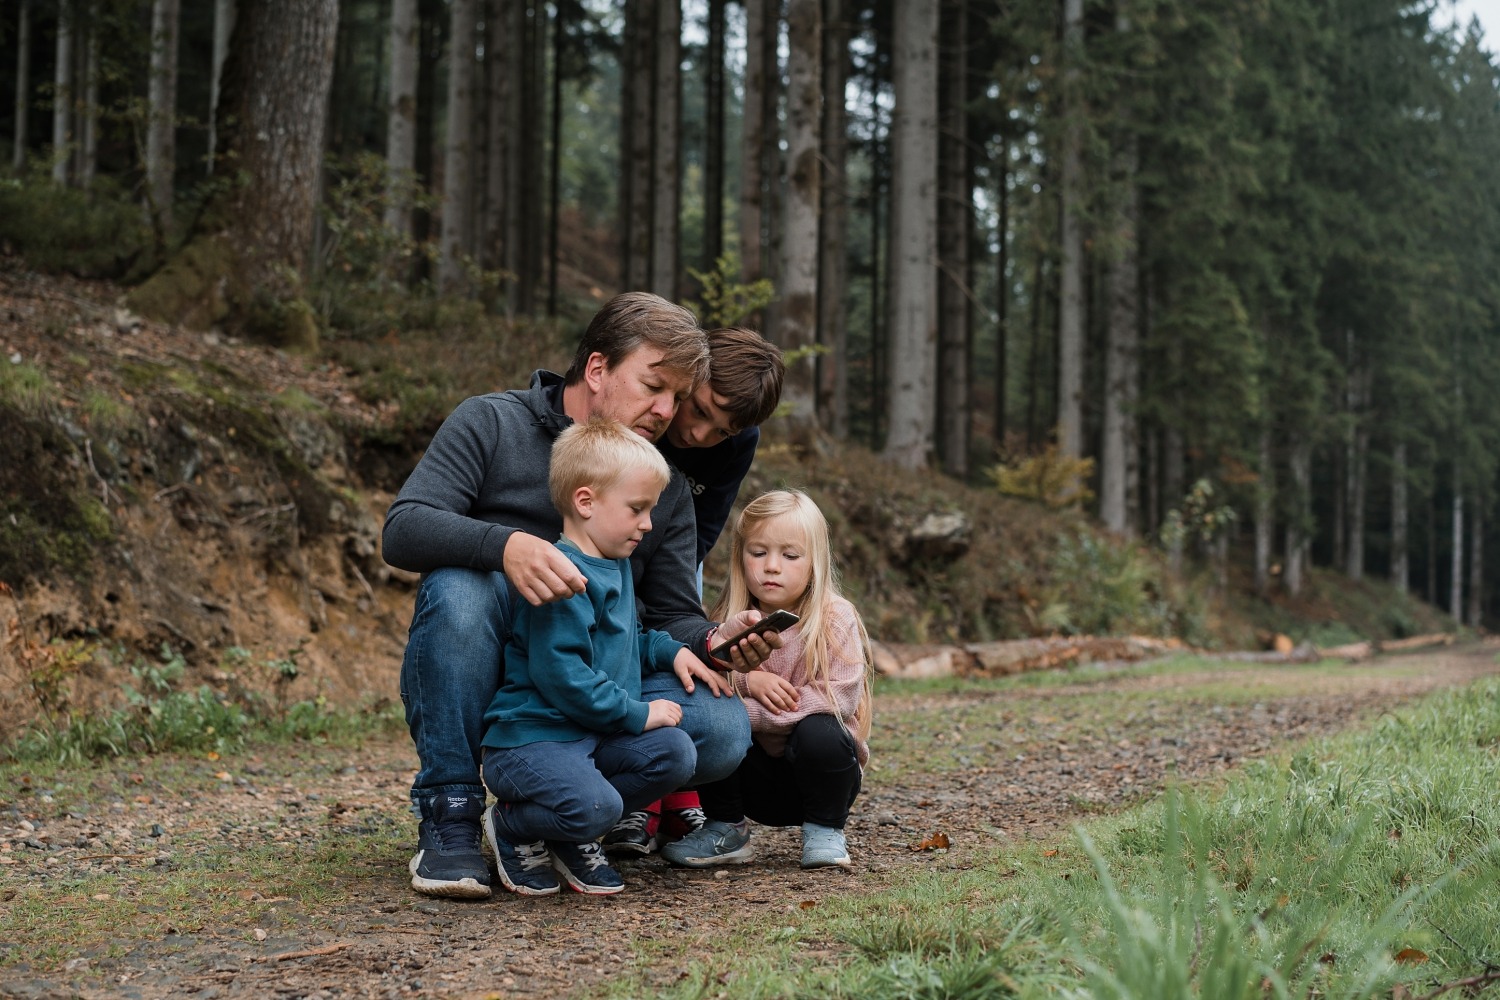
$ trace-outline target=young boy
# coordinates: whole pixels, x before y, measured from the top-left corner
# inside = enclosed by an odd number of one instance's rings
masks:
[[[593,894],[619,893],[624,884],[597,842],[629,810],[636,810],[689,781],[698,761],[692,740],[680,727],[682,707],[669,699],[641,700],[642,672],[671,671],[696,655],[664,632],[644,631],[639,624],[629,556],[651,527],[651,512],[670,477],[667,463],[646,439],[612,420],[594,419],[561,432],[552,450],[548,489],[564,524],[557,546],[587,579],[584,593],[535,607],[518,601],[510,643],[505,648],[504,682],[486,711],[482,777],[498,801],[484,814],[484,828],[495,854],[500,880],[511,892],[541,896],[559,891],[559,873],[575,891]]]
[[[780,400],[784,376],[782,351],[748,328],[719,328],[707,332],[710,354],[710,377],[685,399],[656,446],[670,463],[687,477],[696,520],[698,591],[702,592],[702,564],[722,532],[757,449],[760,436],[759,426],[775,412]],[[640,811],[628,813],[604,839],[607,852],[646,854],[665,843],[697,830],[706,821],[696,791],[676,792]]]

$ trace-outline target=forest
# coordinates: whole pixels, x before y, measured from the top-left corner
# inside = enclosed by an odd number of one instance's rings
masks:
[[[0,246],[36,267],[123,281],[133,309],[170,322],[313,350],[321,337],[380,337],[388,324],[376,304],[405,299],[467,300],[498,323],[588,316],[591,291],[642,288],[698,305],[704,322],[753,324],[790,353],[782,422],[792,438],[866,445],[894,465],[1086,505],[1108,531],[1251,566],[1256,589],[1299,592],[1311,564],[1388,579],[1476,627],[1496,612],[1500,357],[1500,72],[1477,24],[1455,24],[1439,0],[623,0],[214,0],[19,0],[0,7],[0,130],[12,143],[0,182]]]

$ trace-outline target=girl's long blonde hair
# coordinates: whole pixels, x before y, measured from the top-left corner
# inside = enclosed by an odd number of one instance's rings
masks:
[[[804,493],[797,490],[778,490],[764,493],[748,503],[733,524],[729,582],[711,615],[721,621],[749,608],[761,610],[749,591],[743,561],[747,540],[763,523],[779,517],[790,517],[805,540],[810,571],[807,589],[793,610],[798,614],[802,649],[811,682],[821,687],[831,706],[835,704],[829,679],[831,656],[825,624],[826,609],[833,598],[842,596],[831,554],[828,523],[818,506]],[[850,729],[862,740],[868,740],[872,719],[871,650],[864,624],[856,612],[855,618],[864,666],[860,704]]]

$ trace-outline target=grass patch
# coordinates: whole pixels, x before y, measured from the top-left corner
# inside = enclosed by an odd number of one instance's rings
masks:
[[[822,901],[795,913],[747,919],[741,938],[758,944],[721,950],[689,968],[672,996],[699,996],[706,983],[721,983],[713,995],[733,997],[1085,997],[1152,998],[1368,997],[1427,994],[1462,979],[1496,973],[1500,949],[1500,788],[1500,682],[1490,679],[1383,717],[1369,729],[1315,743],[1277,761],[1252,764],[1215,794],[1181,793],[1082,828],[1073,843],[1006,846],[990,865],[976,870],[916,874],[888,892]],[[642,984],[626,980],[611,986],[611,995],[627,995]]]

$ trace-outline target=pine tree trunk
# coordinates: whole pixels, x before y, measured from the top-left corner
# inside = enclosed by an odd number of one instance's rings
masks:
[[[1108,529],[1124,537],[1135,537],[1139,510],[1138,432],[1135,409],[1139,395],[1139,293],[1138,198],[1136,184],[1139,153],[1127,106],[1120,107],[1114,158],[1114,179],[1119,189],[1113,222],[1120,251],[1108,268],[1108,305],[1104,403],[1100,471],[1100,519]],[[1127,18],[1117,15],[1116,30],[1123,35],[1132,29]]]
[[[83,93],[78,110],[78,131],[80,138],[76,171],[80,188],[89,189],[97,172],[98,152],[100,39],[97,0],[90,0],[86,25],[82,32],[81,46],[83,54],[80,77]]]
[[[939,264],[938,299],[939,322],[938,407],[942,465],[945,472],[961,480],[968,477],[969,430],[972,416],[969,359],[969,232],[968,221],[972,216],[966,106],[967,94],[968,0],[943,0],[940,17],[939,95],[940,99],[938,237]]]
[[[533,314],[539,284],[542,252],[542,210],[545,203],[542,190],[543,138],[542,124],[545,100],[546,44],[547,4],[537,0],[528,7],[525,40],[520,52],[526,57],[518,61],[522,64],[519,147],[516,160],[520,176],[520,191],[517,205],[520,218],[518,268],[519,282],[517,309],[524,314]]]
[[[1064,133],[1059,191],[1061,199],[1061,259],[1058,329],[1057,435],[1060,453],[1069,459],[1083,456],[1082,396],[1085,335],[1083,292],[1085,265],[1082,222],[1083,198],[1082,134],[1080,125],[1070,124]],[[1080,70],[1084,47],[1083,0],[1063,0],[1067,114],[1075,118],[1081,115]]]
[[[505,37],[511,41],[503,49],[509,56],[503,60],[507,94],[502,132],[506,136],[507,152],[504,163],[505,191],[504,267],[509,277],[507,308],[512,315],[529,313],[531,291],[522,281],[524,250],[524,174],[528,167],[524,161],[527,148],[524,124],[525,81],[527,74],[526,48],[529,0],[504,0],[505,15],[503,21]]]
[[[712,271],[724,251],[725,135],[725,40],[727,0],[709,0],[707,49],[704,56],[705,79],[704,231],[700,270],[706,273]]]
[[[1258,466],[1259,478],[1255,490],[1254,561],[1254,587],[1257,595],[1264,596],[1270,591],[1270,566],[1274,541],[1275,515],[1275,489],[1274,456],[1271,431],[1266,426],[1260,430],[1258,444]]]
[[[764,64],[763,69],[764,86],[761,93],[762,145],[759,154],[761,166],[762,192],[761,217],[765,242],[760,257],[762,276],[778,287],[780,282],[779,268],[783,235],[782,218],[782,194],[786,177],[781,150],[782,143],[780,106],[783,89],[783,74],[780,62],[781,6],[779,2],[771,5],[768,11],[760,56]],[[778,303],[773,299],[760,313],[761,329],[776,329]]]
[[[180,0],[153,0],[149,80],[146,164],[148,208],[159,241],[163,246],[171,233],[176,152],[175,143],[178,31],[180,16]]]
[[[780,303],[774,340],[784,350],[804,353],[789,363],[782,398],[792,439],[806,446],[816,431],[815,357],[805,351],[814,343],[817,318],[820,194],[821,55],[822,49],[820,0],[788,0],[787,13],[789,51],[786,124],[788,172],[780,276]]]
[[[30,102],[30,65],[31,23],[30,14],[31,0],[19,0],[18,21],[16,40],[17,56],[12,163],[12,170],[18,176],[23,173],[26,163],[28,140],[28,118]]]
[[[1464,510],[1464,497],[1462,491],[1462,478],[1460,465],[1455,460],[1453,479],[1453,492],[1451,512],[1450,589],[1448,608],[1451,616],[1458,622],[1463,623],[1463,607],[1462,603],[1463,587]]]
[[[563,143],[563,91],[564,29],[561,6],[554,7],[556,14],[553,37],[553,59],[549,166],[548,225],[548,283],[547,316],[557,316],[560,257],[561,154]]]
[[[509,153],[511,138],[509,131],[511,95],[508,70],[515,54],[507,52],[508,9],[514,0],[487,0],[485,19],[485,137],[485,195],[482,219],[481,256],[487,270],[502,270],[506,267],[505,244],[505,228],[508,208],[506,194],[510,168]]]
[[[1390,576],[1392,584],[1403,593],[1409,591],[1409,524],[1406,443],[1402,440],[1394,445],[1392,456],[1391,481],[1391,551]]]
[[[1369,431],[1367,425],[1362,421],[1354,432],[1348,484],[1349,508],[1348,549],[1346,553],[1346,574],[1350,580],[1362,581],[1364,569],[1365,527]]]
[[[927,466],[933,445],[933,416],[936,375],[936,290],[937,78],[936,55],[938,18],[936,7],[920,0],[904,0],[896,4],[894,32],[894,120],[892,130],[892,247],[893,269],[890,315],[891,358],[888,430],[884,456],[899,467],[913,471]]]
[[[441,294],[453,294],[467,287],[463,258],[470,242],[468,233],[469,205],[472,183],[473,96],[475,73],[475,0],[450,0],[450,28],[442,214],[438,288]]]
[[[1284,579],[1287,592],[1294,597],[1300,594],[1303,585],[1306,556],[1310,540],[1303,526],[1311,522],[1311,445],[1304,440],[1299,440],[1292,448],[1289,464],[1292,481],[1291,509],[1286,530],[1285,572]]]
[[[1483,562],[1484,537],[1483,510],[1476,499],[1471,517],[1471,525],[1469,531],[1470,546],[1469,591],[1467,597],[1466,623],[1472,628],[1477,629],[1482,628],[1483,595],[1484,591]]]
[[[219,201],[205,210],[203,227],[166,266],[128,296],[131,306],[149,316],[201,329],[224,318],[233,332],[290,347],[309,348],[316,345],[317,329],[302,295],[302,279],[313,234],[338,18],[337,0],[253,0],[242,5],[224,75],[223,153],[241,182],[224,188]]]
[[[845,97],[849,63],[849,28],[843,0],[824,0],[823,63],[823,106],[821,142],[823,165],[819,229],[818,338],[828,352],[818,359],[819,386],[818,399],[821,425],[839,441],[849,438],[849,394],[847,309],[848,281],[847,115]]]
[[[211,61],[206,172],[212,175],[218,149],[218,124],[223,66],[227,56],[236,16],[236,0],[214,0],[214,22]],[[414,6],[415,0],[404,0]],[[398,5],[403,0],[392,0]]]
[[[681,131],[681,0],[656,0],[657,7],[654,82],[653,203],[651,213],[651,268],[649,289],[668,300],[677,298],[681,191],[680,163]]]
[[[1436,500],[1431,492],[1427,497],[1427,540],[1426,561],[1427,573],[1425,590],[1427,603],[1436,607],[1438,590],[1437,577],[1438,558],[1437,531],[1437,513]]]
[[[417,80],[419,23],[416,0],[392,0],[389,30],[390,72],[386,146],[387,194],[384,221],[387,228],[404,237],[411,232],[411,207],[409,194],[413,191],[416,149]]]
[[[761,251],[763,244],[763,183],[762,159],[765,131],[769,127],[764,118],[764,95],[769,82],[765,76],[765,65],[762,57],[765,34],[775,22],[769,0],[744,0],[746,16],[746,60],[743,85],[741,154],[740,237],[741,280],[748,283],[761,277],[763,273]]]
[[[70,156],[73,87],[72,83],[74,6],[71,0],[59,0],[56,36],[56,62],[54,75],[52,157],[52,178],[55,183],[63,185],[68,184]]]
[[[994,395],[992,440],[994,456],[1002,456],[1006,448],[1009,366],[1009,343],[1010,265],[1009,238],[1010,178],[1010,140],[1002,134],[1000,155],[998,159],[996,200],[998,204],[996,243],[998,251],[996,261],[996,317]]]
[[[625,7],[625,47],[622,68],[628,113],[622,116],[621,128],[623,240],[622,269],[624,288],[628,290],[650,289],[652,258],[651,249],[654,175],[652,159],[655,102],[653,49],[656,38],[656,0],[627,0]]]

